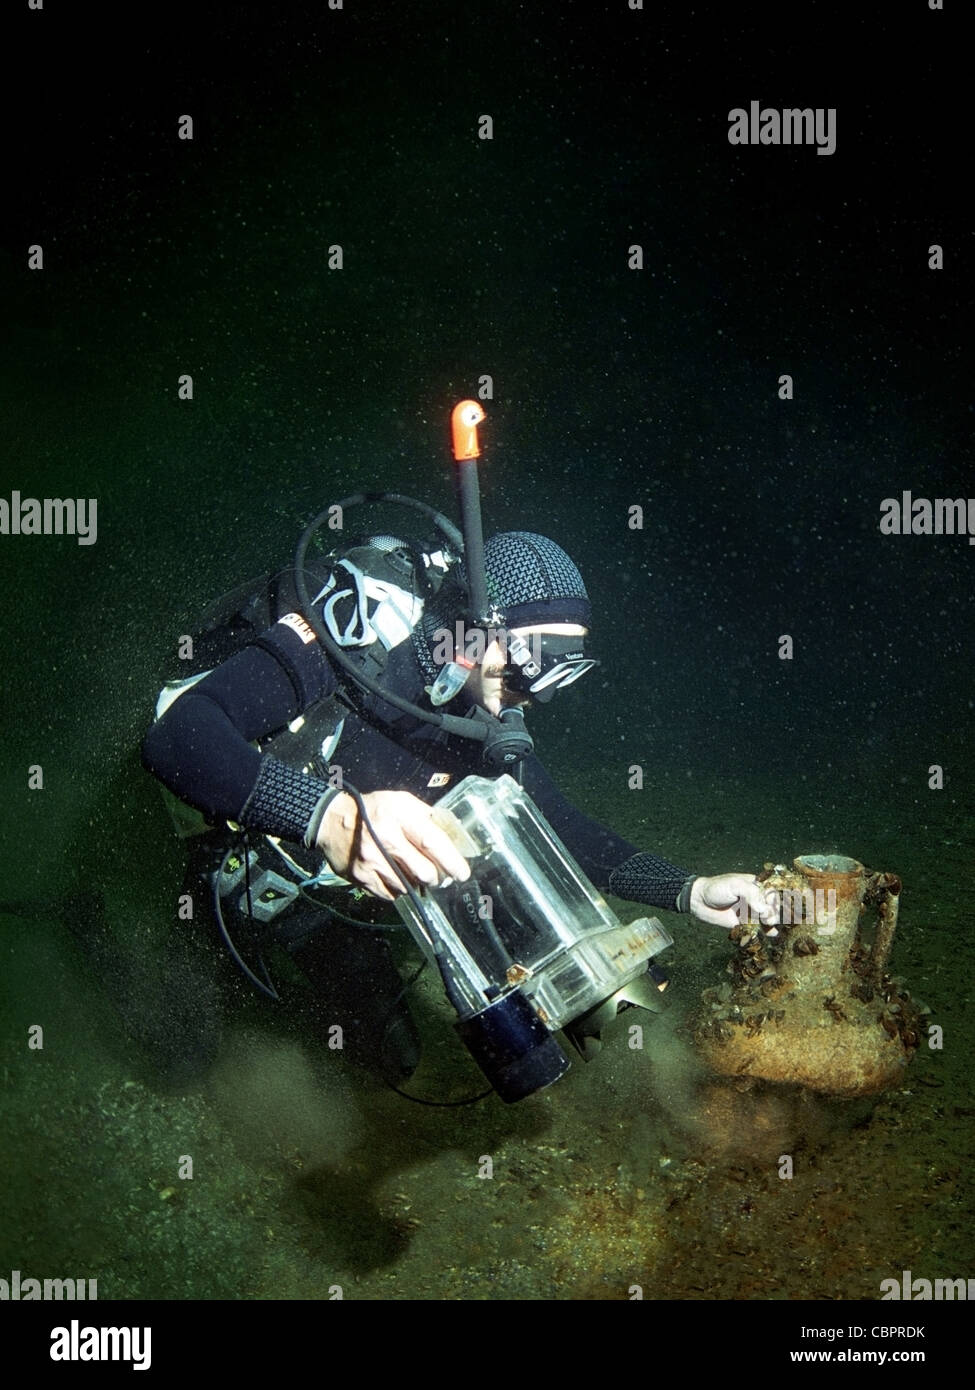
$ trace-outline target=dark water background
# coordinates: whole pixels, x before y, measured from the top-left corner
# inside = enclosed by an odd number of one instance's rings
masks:
[[[875,1298],[881,1277],[972,1275],[970,1027],[974,549],[964,537],[881,537],[882,498],[972,494],[971,229],[962,214],[967,173],[957,13],[806,2],[787,8],[587,4],[205,6],[26,11],[5,21],[24,92],[13,127],[4,251],[3,495],[98,497],[98,541],[0,536],[4,610],[3,900],[26,906],[2,919],[4,1171],[0,1269],[98,1279],[102,1298],[356,1297],[376,1299],[613,1298],[644,1281],[658,1298]],[[644,846],[706,873],[833,849],[902,874],[906,885],[895,965],[931,1006],[947,1037],[857,1128],[839,1111],[809,1127],[797,1180],[779,1183],[761,1141],[715,1157],[676,1123],[696,1102],[679,1060],[665,1073],[622,1047],[524,1106],[426,1112],[316,1051],[297,1023],[240,1000],[214,1073],[182,1091],[162,1086],[136,1043],[140,1018],[165,1019],[174,999],[153,972],[159,923],[171,921],[181,856],[136,751],[176,639],[214,596],[286,560],[307,517],[357,486],[394,487],[451,509],[447,416],[490,373],[483,504],[488,527],[544,530],[576,558],[594,602],[600,671],[534,719],[538,748],[573,800]],[[836,106],[837,152],[728,145],[727,111],[756,98],[768,106]],[[728,949],[721,933],[672,918],[683,1005],[720,976]],[[98,891],[124,950],[116,959],[79,954],[71,932]],[[433,989],[424,997],[434,1081],[462,1068]],[[44,1052],[25,1052],[26,1027],[44,1024]],[[24,270],[30,243],[44,244],[44,272]],[[493,1155],[500,1183],[477,1180],[482,1154]],[[26,767],[43,765],[44,790],[26,790]],[[945,270],[926,268],[931,243],[945,245]],[[482,112],[495,117],[494,141],[475,138]],[[776,398],[780,374],[795,376],[795,400]],[[194,141],[175,139],[182,113],[194,115]],[[194,401],[176,397],[180,373],[193,374]],[[626,269],[632,242],[644,246],[643,272]],[[344,246],[345,269],[326,268],[331,243]],[[795,660],[778,660],[780,634],[793,635]],[[627,788],[632,763],[647,773],[642,793]],[[944,767],[944,790],[928,789],[930,765]],[[631,505],[644,507],[643,531],[626,526]],[[190,1153],[194,1182],[174,1176]]]

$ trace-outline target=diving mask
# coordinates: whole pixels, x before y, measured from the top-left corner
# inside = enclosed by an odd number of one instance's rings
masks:
[[[504,681],[508,689],[530,695],[541,702],[548,702],[557,690],[567,687],[598,664],[596,660],[584,657],[583,636],[537,632],[531,633],[526,637],[510,631],[507,638],[507,663],[504,670]]]

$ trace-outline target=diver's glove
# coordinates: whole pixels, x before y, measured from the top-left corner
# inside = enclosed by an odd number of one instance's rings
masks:
[[[780,919],[780,907],[775,894],[758,883],[754,875],[739,873],[728,873],[720,875],[688,879],[683,886],[677,900],[677,911],[688,911],[700,920],[729,930],[749,922],[761,924],[769,935],[776,935],[776,927]]]

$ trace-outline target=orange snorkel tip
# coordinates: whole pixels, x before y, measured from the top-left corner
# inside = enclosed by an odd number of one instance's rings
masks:
[[[480,452],[477,431],[477,425],[485,419],[485,412],[479,403],[471,398],[462,401],[455,406],[451,414],[452,449],[455,460],[459,462],[479,458]]]

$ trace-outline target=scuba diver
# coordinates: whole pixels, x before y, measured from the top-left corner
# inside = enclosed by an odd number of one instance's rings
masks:
[[[513,776],[596,889],[731,929],[747,914],[769,927],[778,919],[776,907],[751,874],[698,875],[624,839],[571,805],[533,752],[524,710],[559,698],[597,664],[585,653],[593,616],[581,572],[558,543],[534,532],[510,531],[482,540],[476,471],[476,424],[484,415],[476,402],[463,402],[453,412],[463,533],[433,509],[395,494],[358,494],[332,506],[305,529],[294,564],[211,625],[193,644],[194,671],[164,691],[143,746],[143,763],[181,804],[199,813],[186,889],[211,899],[222,934],[242,970],[266,993],[274,993],[261,954],[271,942],[289,952],[321,998],[322,1018],[341,1026],[346,1053],[399,1079],[412,1074],[420,1045],[384,932],[376,929],[377,901],[422,893],[469,880],[469,863],[433,808],[469,776]],[[408,505],[435,523],[436,539],[425,544],[397,535],[367,533],[308,559],[324,528],[342,526],[349,507],[380,500]],[[538,1088],[538,1070],[510,1085],[510,1100]],[[457,450],[459,427],[466,426],[467,456]],[[260,961],[259,977],[244,960]]]

